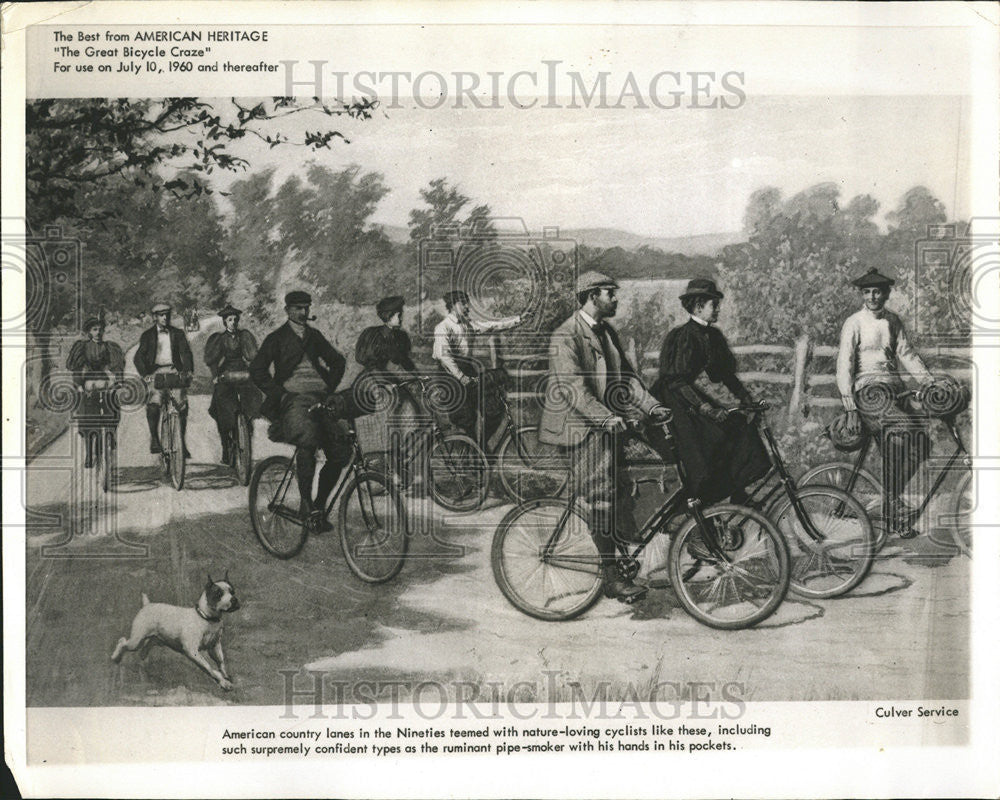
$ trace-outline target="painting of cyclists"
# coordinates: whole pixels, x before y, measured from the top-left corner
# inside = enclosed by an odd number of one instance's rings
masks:
[[[25,104],[28,295],[24,396],[28,706],[274,706],[312,702],[320,676],[341,688],[325,702],[352,704],[354,681],[436,682],[450,701],[514,692],[528,702],[691,693],[695,683],[746,701],[957,700],[970,698],[970,580],[973,558],[976,284],[969,276],[984,232],[971,215],[968,99],[962,96],[761,95],[710,86],[727,110],[560,106],[473,109],[283,97],[35,98]],[[218,651],[176,653],[130,641],[140,654],[112,661],[118,639],[160,603],[188,609],[187,626],[220,626]]]

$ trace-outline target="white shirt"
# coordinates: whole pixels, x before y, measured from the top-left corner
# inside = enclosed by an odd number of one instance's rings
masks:
[[[895,313],[886,309],[876,313],[865,307],[846,319],[842,329],[837,364],[837,383],[844,408],[849,411],[855,410],[854,391],[858,385],[875,380],[887,381],[902,388],[902,381],[899,374],[900,365],[915,378],[925,380],[931,377],[922,359],[910,344],[901,321]]]
[[[435,328],[432,356],[449,374],[463,382],[466,376],[456,361],[456,357],[469,358],[473,338],[478,333],[503,331],[515,326],[520,320],[519,316],[492,322],[476,322],[466,319],[460,319],[452,310]]]
[[[157,333],[157,341],[155,363],[158,366],[172,365],[173,363],[169,328],[158,328]]]

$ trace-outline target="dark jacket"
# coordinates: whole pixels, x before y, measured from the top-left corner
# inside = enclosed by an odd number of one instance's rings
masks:
[[[385,325],[364,328],[358,339],[355,356],[357,362],[367,369],[384,371],[390,362],[410,372],[417,371],[411,356],[411,342],[407,333],[401,329],[391,328]]]
[[[306,326],[305,338],[301,340],[287,323],[267,335],[250,365],[251,380],[266,396],[260,412],[272,421],[277,419],[282,398],[286,393],[284,383],[293,373],[303,357],[307,357],[331,393],[336,390],[345,372],[346,360],[316,329]]]
[[[736,360],[722,332],[713,326],[702,325],[692,319],[667,333],[660,355],[659,376],[652,390],[659,400],[671,409],[676,446],[685,470],[688,490],[705,502],[713,503],[731,495],[764,476],[770,467],[769,457],[755,428],[748,425],[744,417],[734,413],[721,424],[703,414],[700,409],[703,402],[717,408],[720,403],[695,384],[703,373],[711,382],[723,384],[740,402],[751,402],[749,393],[738,377]]]
[[[142,333],[133,361],[140,376],[152,375],[156,369],[156,359],[157,329],[155,325]],[[194,363],[193,356],[184,331],[172,326],[169,329],[173,366],[179,372],[194,373]]]
[[[235,336],[225,331],[217,332],[210,335],[206,343],[204,354],[204,359],[213,377],[217,377],[221,372],[228,370],[246,370],[257,352],[257,343],[255,337],[248,331],[244,329],[238,329]]]

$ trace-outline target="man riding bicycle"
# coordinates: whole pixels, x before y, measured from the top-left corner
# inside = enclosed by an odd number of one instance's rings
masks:
[[[67,369],[73,371],[73,379],[82,395],[80,404],[74,416],[78,432],[84,439],[86,447],[85,468],[92,468],[99,440],[97,435],[105,428],[117,428],[120,421],[120,410],[116,404],[107,402],[108,390],[106,383],[110,380],[121,380],[124,372],[125,359],[123,351],[118,344],[104,340],[105,324],[102,319],[94,317],[86,320],[83,329],[88,338],[78,340],[72,345],[66,364]]]
[[[133,361],[138,373],[149,386],[146,412],[150,435],[150,453],[158,455],[162,451],[159,439],[159,423],[162,404],[166,400],[167,390],[158,390],[154,388],[156,374],[177,374],[183,383],[189,383],[194,371],[193,357],[185,332],[171,325],[171,305],[157,302],[151,309],[155,324],[142,333]],[[191,458],[185,443],[188,408],[186,388],[182,387],[171,390],[178,408],[182,440],[185,458]]]
[[[450,291],[443,297],[448,314],[434,329],[433,357],[448,380],[456,381],[462,386],[454,395],[463,399],[461,403],[451,416],[451,422],[465,434],[477,441],[477,421],[481,413],[479,391],[483,371],[481,363],[472,356],[472,348],[476,336],[481,333],[506,331],[520,324],[522,319],[521,315],[491,322],[472,321],[469,311],[469,295],[464,291]],[[481,445],[488,441],[503,417],[484,415]]]
[[[919,405],[900,395],[905,387],[898,367],[924,383],[933,378],[918,353],[911,346],[901,319],[885,306],[895,281],[872,268],[851,283],[861,291],[864,307],[846,319],[842,329],[837,364],[837,384],[847,416],[847,433],[855,436],[861,432],[863,424],[871,432],[881,432],[880,443],[882,455],[889,528],[903,535],[912,535],[912,523],[915,513],[902,498],[908,483],[929,455],[930,443],[926,428],[926,417]],[[868,388],[879,385],[886,387],[893,397],[887,408],[858,410],[857,397]]]
[[[247,381],[225,380],[229,376],[246,373],[245,378],[249,379],[249,366],[258,350],[256,339],[251,332],[239,328],[241,311],[229,304],[218,313],[224,323],[224,331],[211,334],[205,344],[204,359],[213,377],[213,392],[209,413],[216,421],[222,447],[221,463],[232,464],[238,411],[242,410],[249,421],[255,417],[260,404],[259,390]]]
[[[601,556],[605,595],[630,604],[640,599],[647,591],[619,573],[615,559],[616,541],[628,541],[636,535],[631,486],[623,475],[614,473],[625,465],[624,443],[625,417],[662,421],[670,414],[646,389],[624,352],[616,330],[606,321],[617,313],[617,282],[605,275],[588,271],[577,280],[578,310],[553,333],[549,353],[549,387],[546,392],[538,439],[544,444],[557,445],[568,450],[579,494],[589,506],[591,534]]]
[[[345,372],[346,360],[310,322],[311,295],[298,289],[285,295],[286,322],[267,336],[250,364],[251,380],[266,395],[260,412],[272,422],[268,434],[272,440],[296,445],[298,449],[296,469],[301,502],[300,512],[304,522],[315,533],[331,530],[332,526],[324,517],[323,510],[343,468],[351,458],[350,441],[342,423],[328,413],[316,413],[313,409],[335,392]],[[316,450],[322,448],[326,456],[326,462],[320,472],[315,500],[311,492],[316,468]]]

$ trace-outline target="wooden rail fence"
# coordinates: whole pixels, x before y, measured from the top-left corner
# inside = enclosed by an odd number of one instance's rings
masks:
[[[842,404],[836,388],[835,364],[838,352],[838,346],[815,344],[806,337],[801,337],[792,345],[750,344],[733,346],[733,351],[739,357],[779,356],[789,365],[787,371],[745,371],[738,374],[747,385],[766,384],[788,387],[787,407],[790,414],[806,415],[814,408],[841,408]],[[965,346],[934,346],[918,347],[931,372],[939,370],[971,383],[973,373],[970,349]],[[544,354],[534,359],[527,359],[513,374],[519,386],[533,385],[546,374]],[[630,340],[626,349],[633,362],[639,361],[644,378],[650,383],[657,374],[658,351],[643,352],[638,360],[634,340]],[[522,402],[538,398],[538,392],[521,390],[510,392],[511,397]],[[749,359],[741,358],[744,363]]]

